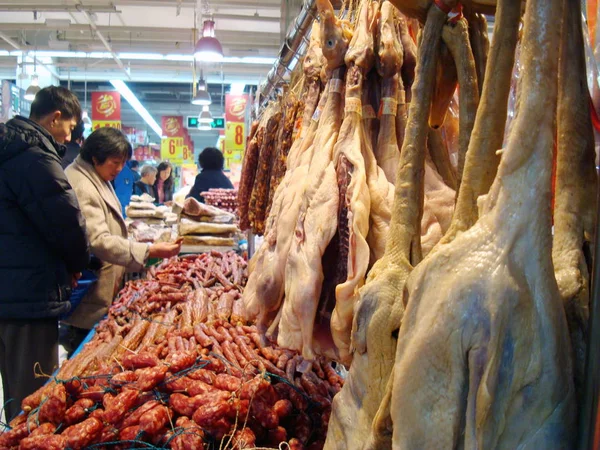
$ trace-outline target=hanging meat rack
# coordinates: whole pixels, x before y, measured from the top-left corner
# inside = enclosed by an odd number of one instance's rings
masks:
[[[317,13],[316,0],[305,0],[303,7],[286,37],[280,50],[279,55],[272,68],[269,72],[265,81],[262,85],[260,90],[261,94],[260,106],[262,110],[267,104],[279,87],[285,82],[284,78],[287,72],[293,69],[293,64],[297,63],[306,50],[309,42],[308,35],[313,22],[317,17]]]

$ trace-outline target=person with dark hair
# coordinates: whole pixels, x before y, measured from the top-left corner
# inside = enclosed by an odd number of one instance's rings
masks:
[[[195,182],[187,197],[192,197],[200,202],[204,203],[204,199],[201,195],[202,192],[206,192],[212,188],[233,189],[233,185],[223,172],[224,160],[223,154],[219,149],[212,147],[207,147],[199,155],[198,161],[201,171],[196,177]]]
[[[66,150],[65,154],[62,158],[61,165],[64,169],[73,162],[78,155],[80,151],[84,138],[83,139],[84,129],[84,125],[83,121],[79,121],[75,128],[73,130],[69,142],[66,143]]]
[[[154,185],[154,190],[156,203],[160,205],[172,202],[174,187],[173,170],[171,165],[168,161],[163,161],[158,165],[157,170],[158,171]]]
[[[88,292],[74,312],[65,322],[72,327],[72,347],[76,347],[89,331],[107,312],[120,286],[125,272],[142,270],[148,258],[167,258],[177,255],[181,247],[181,241],[151,244],[134,242],[128,239],[127,227],[122,215],[122,209],[111,183],[121,171],[132,154],[132,148],[125,135],[119,130],[112,128],[100,128],[91,134],[86,140],[78,157],[67,169],[66,173],[80,202],[87,224],[88,236],[93,254],[102,261],[102,266],[98,273],[98,280]]]
[[[134,177],[134,183],[140,180],[141,176],[139,170],[139,161],[134,160],[130,160],[129,162],[129,166],[133,173]]]
[[[66,89],[59,87],[48,87],[39,91],[32,105],[30,119],[18,115],[5,124],[0,124],[0,249],[0,366],[4,395],[6,418],[10,419],[19,413],[22,399],[42,386],[48,380],[34,377],[34,364],[39,362],[42,373],[51,373],[58,364],[58,317],[70,310],[69,298],[78,278],[89,263],[90,255],[84,220],[76,197],[61,166],[61,159],[65,151],[64,146],[81,117],[81,108],[75,95]]]

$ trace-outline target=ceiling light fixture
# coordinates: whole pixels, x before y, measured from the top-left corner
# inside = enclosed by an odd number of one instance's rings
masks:
[[[39,80],[38,75],[34,73],[32,76],[32,80],[30,85],[27,89],[25,93],[24,98],[25,100],[32,101],[35,99],[36,95],[40,90],[39,84]]]
[[[203,26],[202,36],[196,44],[194,54],[196,61],[209,62],[219,62],[223,60],[224,56],[221,44],[215,36],[214,28],[215,22],[210,19],[204,21]]]
[[[39,83],[39,79],[37,73],[37,67],[36,65],[37,61],[36,54],[35,52],[33,58],[34,66],[34,70],[31,79],[31,83],[25,92],[24,99],[33,102],[37,94],[40,90]],[[37,51],[37,44],[36,49]]]
[[[154,119],[148,112],[135,95],[125,83],[121,80],[111,80],[110,82],[116,89],[127,101],[152,129],[162,140],[163,135],[161,127],[158,124]]]
[[[208,106],[208,105],[212,104],[212,99],[210,94],[208,91],[208,87],[206,82],[203,77],[202,70],[200,80],[198,83],[196,95],[193,98],[191,103],[194,105]]]
[[[206,124],[210,125],[213,121],[213,117],[209,109],[209,105],[204,105],[202,111],[198,117],[198,123],[201,124]]]

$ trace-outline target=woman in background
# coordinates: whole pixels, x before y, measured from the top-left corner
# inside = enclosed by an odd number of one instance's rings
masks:
[[[71,350],[75,349],[97,322],[105,316],[116,294],[121,287],[122,280],[126,271],[139,271],[143,269],[148,258],[169,258],[179,254],[182,241],[148,244],[128,240],[127,226],[123,218],[121,207],[111,183],[116,178],[132,155],[132,148],[125,135],[115,128],[101,128],[91,134],[82,147],[80,154],[65,172],[74,190],[86,221],[88,237],[92,253],[101,260],[101,266],[97,273],[98,280],[91,288],[69,318],[65,322],[72,327],[69,331]]]
[[[158,165],[157,169],[158,173],[154,185],[155,201],[160,205],[172,202],[174,185],[172,165],[168,162],[164,161]]]
[[[223,154],[219,149],[212,147],[207,147],[199,154],[198,163],[201,168],[201,172],[196,177],[194,185],[186,197],[192,197],[200,202],[204,203],[204,199],[201,195],[202,192],[206,192],[212,188],[233,189],[232,183],[223,172],[224,160]]]

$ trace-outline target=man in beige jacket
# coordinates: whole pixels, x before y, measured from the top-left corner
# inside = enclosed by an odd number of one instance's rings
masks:
[[[87,333],[106,313],[121,285],[125,271],[139,271],[144,267],[146,260],[150,257],[168,258],[179,254],[182,242],[148,244],[136,242],[128,239],[127,227],[123,218],[121,205],[110,182],[114,180],[132,154],[132,148],[122,131],[111,128],[101,128],[90,135],[83,145],[80,154],[65,172],[75,192],[85,218],[92,254],[103,262],[98,274],[98,280],[86,295],[74,312],[65,322],[74,328],[72,332],[72,345],[76,346],[83,339]]]

